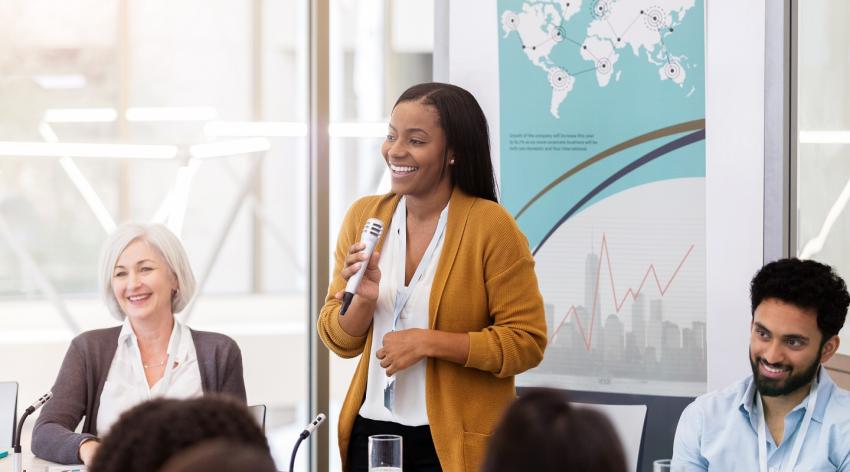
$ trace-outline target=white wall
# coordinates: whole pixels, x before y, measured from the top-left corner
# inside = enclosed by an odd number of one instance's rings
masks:
[[[748,353],[750,309],[748,289],[749,281],[762,264],[763,252],[763,206],[765,7],[764,2],[743,2],[731,0],[712,0],[706,11],[706,44],[707,196],[707,301],[708,383],[709,389],[721,388],[749,373]]]
[[[763,224],[764,59],[765,54],[764,3],[729,0],[711,0],[706,12],[706,73],[707,167],[706,171],[707,259],[707,295],[708,390],[720,388],[748,374],[747,352],[750,314],[748,292],[749,279],[762,264]],[[494,162],[498,170],[499,155],[498,28],[497,3],[489,0],[467,0],[449,3],[449,81],[474,92],[489,120]],[[435,54],[442,49],[436,44]]]
[[[478,100],[488,120],[491,142],[491,153],[497,177],[499,173],[500,151],[499,141],[500,131],[499,109],[498,25],[497,7],[496,2],[485,0],[465,0],[449,2],[449,45],[448,78],[449,82],[469,90]],[[440,51],[435,43],[435,55]]]

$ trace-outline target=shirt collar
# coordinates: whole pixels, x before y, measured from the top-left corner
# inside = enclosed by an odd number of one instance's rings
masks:
[[[119,334],[118,343],[120,345],[126,343],[128,339],[135,341],[136,339],[134,332],[130,323],[129,318],[125,317]]]
[[[406,196],[402,196],[399,200],[396,206],[391,222],[391,231],[398,231],[401,227],[402,224],[406,224],[406,221],[404,217],[406,214]],[[450,205],[451,199],[446,205],[442,211],[447,211]]]
[[[174,323],[167,350],[167,354],[175,360],[186,360],[190,353],[189,344],[191,339],[191,335],[187,326],[182,323],[175,317]],[[128,346],[137,345],[137,339],[129,319],[125,317],[118,339],[118,346],[124,345]]]
[[[822,423],[825,410],[832,392],[834,388],[834,384],[826,370],[821,366],[818,373],[818,384],[817,388],[818,396],[814,411],[812,416],[813,420]],[[752,374],[748,379],[742,392],[737,399],[736,403],[741,411],[752,417],[754,411],[756,407],[755,397],[756,387]],[[789,414],[793,413],[798,410],[805,410],[808,399],[808,394],[802,401],[791,410]]]

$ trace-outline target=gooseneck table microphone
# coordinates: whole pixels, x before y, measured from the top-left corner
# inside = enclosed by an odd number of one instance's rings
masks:
[[[321,424],[325,421],[326,417],[323,413],[319,413],[317,417],[301,432],[292,452],[291,457],[289,468],[289,472],[293,472],[296,455],[299,447],[302,441],[311,435],[318,427]]]
[[[21,432],[22,432],[23,425],[28,416],[30,415],[52,398],[53,394],[50,391],[43,395],[34,403],[25,409],[17,426],[17,429],[13,439],[13,472],[22,472]]]

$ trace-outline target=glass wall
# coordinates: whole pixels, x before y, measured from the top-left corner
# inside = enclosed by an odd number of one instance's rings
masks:
[[[361,196],[387,192],[389,188],[389,179],[380,149],[387,132],[387,120],[397,97],[411,85],[432,80],[432,63],[434,27],[434,1],[382,0],[340,0],[330,2],[330,116],[332,124],[330,130],[330,248],[334,250],[339,228],[348,206]],[[331,353],[330,368],[330,470],[340,470],[336,419],[359,357],[345,360]]]
[[[306,0],[209,1],[117,0],[11,0],[0,3],[0,87],[0,321],[0,359],[26,358],[28,363],[6,363],[0,379],[20,382],[20,404],[27,404],[51,387],[70,339],[83,330],[117,325],[97,296],[96,271],[100,245],[115,225],[125,221],[164,222],[182,239],[201,287],[197,300],[179,315],[194,329],[217,331],[235,338],[242,350],[249,404],[268,405],[267,433],[281,468],[286,467],[292,445],[307,419],[306,352],[306,268],[308,248],[306,238],[308,169],[306,141],[307,13]]]
[[[796,95],[796,182],[796,202],[791,202],[796,211],[796,227],[790,229],[796,236],[796,253],[802,257],[815,259],[834,266],[845,280],[850,280],[850,212],[847,207],[850,196],[850,90],[847,85],[850,74],[850,31],[845,27],[850,15],[850,4],[840,0],[808,0],[796,2],[797,36],[793,39],[797,45],[796,66],[797,83],[793,84]],[[843,343],[839,351],[850,355],[850,343]]]
[[[108,233],[124,221],[162,222],[182,239],[201,287],[197,299],[178,316],[195,329],[218,331],[232,336],[242,349],[249,403],[268,405],[267,432],[280,468],[286,468],[291,448],[307,419],[307,337],[313,328],[307,324],[308,199],[307,104],[307,0],[189,0],[180,2],[115,0],[11,0],[0,4],[0,112],[0,321],[0,358],[31,358],[29,363],[6,366],[0,379],[20,382],[20,405],[50,389],[71,338],[85,330],[117,325],[99,298],[96,276],[99,251]],[[434,3],[397,0],[335,0],[330,2],[330,170],[331,251],[345,210],[357,197],[388,191],[388,177],[380,151],[392,105],[405,88],[432,78]],[[358,359],[344,360],[331,355],[330,452],[331,470],[339,470],[335,420]],[[305,469],[307,453],[301,452],[298,468]]]

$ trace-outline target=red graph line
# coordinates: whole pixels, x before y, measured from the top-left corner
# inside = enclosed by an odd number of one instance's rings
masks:
[[[599,302],[603,255],[607,265],[615,313],[619,313],[629,298],[636,300],[644,288],[651,274],[662,298],[666,293],[682,267],[692,252],[695,246],[691,244],[667,282],[663,287],[659,278],[654,264],[649,265],[637,289],[628,288],[622,298],[618,297],[606,235],[603,233],[599,260],[597,268],[593,304],[590,321],[590,325],[586,334],[575,305],[571,306],[552,335],[551,344],[555,344],[559,332],[571,315],[574,317],[579,331],[584,341],[585,349],[589,351],[592,344],[593,328]]]

